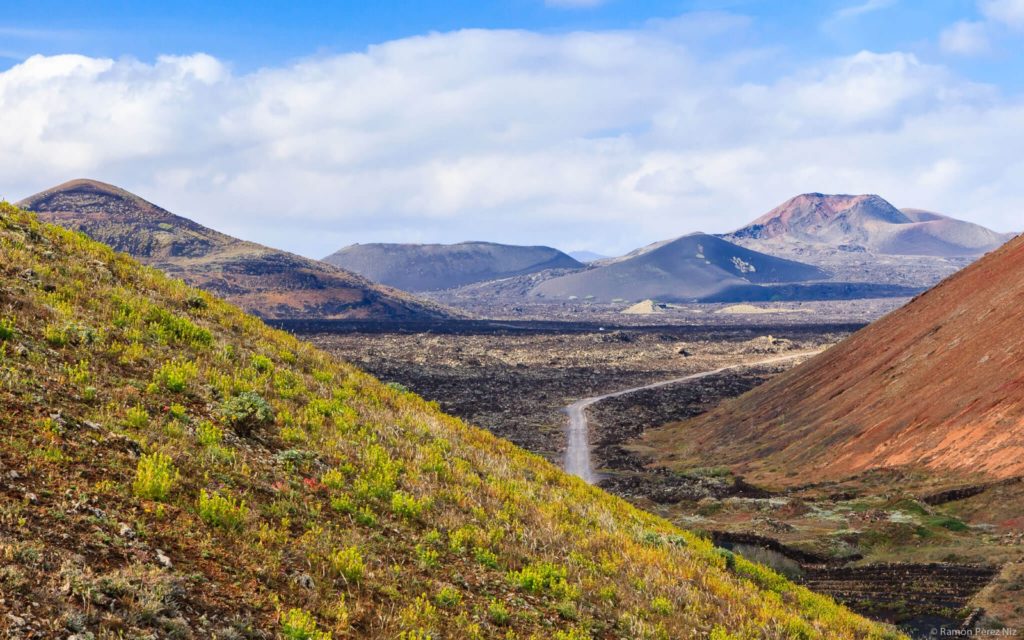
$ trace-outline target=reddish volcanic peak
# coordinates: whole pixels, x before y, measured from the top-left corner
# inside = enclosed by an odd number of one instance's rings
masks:
[[[834,227],[848,233],[863,225],[872,223],[903,224],[911,222],[910,218],[878,195],[829,195],[818,193],[810,193],[796,196],[734,233],[741,236],[768,238],[784,235],[817,236]]]
[[[979,225],[930,212],[912,209],[899,210],[878,195],[829,195],[810,192],[791,199],[744,227],[725,237],[756,249],[758,242],[769,242],[776,251],[794,247],[812,245],[818,248],[854,247],[882,254],[899,255],[925,255],[945,257],[976,256],[996,248],[1006,241],[1007,237]]]
[[[808,362],[701,417],[651,434],[651,446],[682,447],[683,463],[715,461],[780,484],[804,483],[807,478],[836,479],[879,467],[907,467],[935,471],[952,480],[977,473],[998,479],[1024,475],[1024,309],[1024,237],[1018,237],[898,310]]]
[[[829,222],[841,214],[857,207],[862,207],[867,211],[886,221],[896,223],[906,222],[910,220],[881,197],[873,194],[851,195],[827,195],[819,193],[808,193],[794,197],[756,220],[754,224],[764,224],[776,220],[785,225],[797,225],[809,222]]]

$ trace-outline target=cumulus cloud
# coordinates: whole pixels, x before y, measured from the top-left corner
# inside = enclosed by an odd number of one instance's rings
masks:
[[[1013,28],[1024,30],[1024,0],[980,0],[979,7],[983,15],[990,19],[1007,25]]]
[[[16,199],[74,177],[93,177],[121,185],[174,211],[230,233],[319,257],[351,242],[487,239],[615,252],[698,229],[715,232],[733,229],[797,192],[879,192],[901,206],[920,206],[962,215],[1006,230],[1019,223],[1021,162],[1014,150],[1024,145],[1024,104],[903,53],[864,53],[815,63],[798,72],[744,81],[750,58],[733,52],[726,58],[695,52],[677,30],[650,24],[637,30],[548,34],[519,31],[469,30],[395,40],[355,53],[316,57],[244,74],[233,73],[228,63],[203,54],[162,57],[152,62],[79,56],[35,56],[0,74],[0,195]]]
[[[987,53],[991,50],[987,28],[985,22],[960,21],[943,30],[940,36],[940,45],[943,50],[948,53],[963,55],[975,55]]]

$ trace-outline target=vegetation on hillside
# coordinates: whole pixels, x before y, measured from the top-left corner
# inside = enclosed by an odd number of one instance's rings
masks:
[[[897,636],[786,580],[579,481],[539,458],[449,416],[415,395],[387,385],[205,294],[73,232],[41,224],[30,214],[0,203],[0,422],[0,631],[25,637],[336,638],[717,638],[880,638]]]

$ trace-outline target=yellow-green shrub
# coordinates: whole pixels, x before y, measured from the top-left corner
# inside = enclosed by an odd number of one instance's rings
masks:
[[[143,455],[138,462],[133,488],[134,493],[140,498],[161,501],[166,499],[179,476],[169,456],[158,452],[148,455]]]
[[[331,634],[320,630],[314,617],[303,609],[293,608],[281,615],[281,635],[288,640],[331,640]]]
[[[229,530],[242,530],[248,514],[248,508],[243,501],[217,491],[210,493],[202,489],[197,505],[200,518],[209,525]]]
[[[351,546],[344,549],[340,549],[334,552],[330,557],[330,564],[334,571],[350,583],[357,583],[362,579],[365,573],[365,564],[361,552],[357,546]]]

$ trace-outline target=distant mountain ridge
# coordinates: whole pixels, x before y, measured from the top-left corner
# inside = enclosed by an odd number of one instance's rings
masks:
[[[83,232],[93,238],[191,284],[215,293],[251,312],[266,318],[293,318],[424,319],[448,317],[452,312],[435,303],[419,300],[403,292],[376,285],[359,276],[314,260],[232,237],[165,210],[123,189],[94,180],[80,179],[62,184],[22,200],[18,206],[36,213],[41,220]]]
[[[818,193],[809,193],[794,197],[745,226],[722,237],[743,242],[747,246],[779,246],[788,242],[835,247],[858,248],[888,255],[921,255],[945,257],[977,256],[999,247],[1013,235],[995,232],[979,225],[932,212],[915,209],[898,209],[879,196],[871,194],[857,195],[829,195]]]
[[[530,274],[549,269],[567,269],[584,268],[583,264],[559,250],[545,246],[526,246],[508,245],[489,242],[464,242],[455,244],[395,244],[387,243],[355,244],[344,248],[324,258],[324,262],[352,271],[373,281],[413,292],[438,291],[486,281]]]
[[[569,252],[570,256],[580,262],[584,263],[588,263],[607,258],[610,256],[587,250],[581,250],[579,251],[573,251]]]
[[[717,237],[702,233],[696,233],[646,246],[622,257],[596,261],[592,268],[540,282],[532,291],[533,295],[548,298],[567,299],[571,297],[601,301],[634,301],[649,299],[665,302],[684,302],[720,294],[732,287],[781,283],[788,283],[827,279],[829,274],[814,266],[768,255],[733,244]]]

